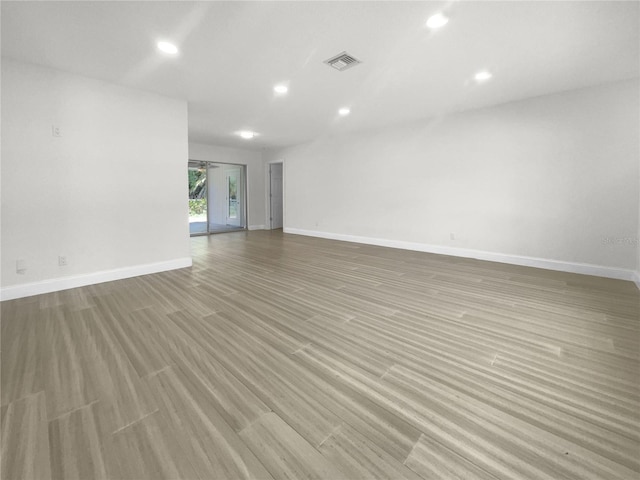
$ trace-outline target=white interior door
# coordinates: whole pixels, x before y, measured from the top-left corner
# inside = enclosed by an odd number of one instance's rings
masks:
[[[239,167],[232,166],[225,169],[225,206],[226,224],[233,226],[241,226],[242,222],[242,214],[244,206],[242,201],[243,195],[242,195],[241,172]]]
[[[275,163],[270,165],[270,228],[272,229],[283,228],[283,163]]]

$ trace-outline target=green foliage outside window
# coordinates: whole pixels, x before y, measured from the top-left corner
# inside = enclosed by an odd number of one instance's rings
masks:
[[[206,171],[203,169],[194,169],[190,168],[188,171],[189,193],[189,199],[204,199],[206,195],[207,188],[206,187]]]
[[[188,173],[189,199],[189,216],[197,216],[205,214],[207,209],[206,196],[207,191],[206,184],[206,173],[205,169],[189,168]]]
[[[200,199],[189,199],[189,216],[196,216],[201,215],[206,213],[206,199],[202,198]]]

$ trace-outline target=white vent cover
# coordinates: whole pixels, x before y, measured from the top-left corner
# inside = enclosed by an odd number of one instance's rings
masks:
[[[362,63],[362,62],[346,52],[343,52],[323,62],[337,70],[342,71]]]

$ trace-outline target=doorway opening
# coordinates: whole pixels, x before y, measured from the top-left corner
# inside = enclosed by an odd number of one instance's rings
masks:
[[[269,179],[270,189],[269,193],[270,209],[270,229],[276,229],[283,228],[283,163],[273,163],[269,165]]]
[[[246,205],[246,165],[193,161],[189,161],[188,167],[189,193],[189,230],[191,235],[203,235],[241,230],[246,229],[247,222]]]

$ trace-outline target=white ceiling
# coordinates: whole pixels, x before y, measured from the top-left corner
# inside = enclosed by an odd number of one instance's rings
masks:
[[[175,2],[143,1],[14,2],[2,1],[2,55],[188,100],[189,108],[189,136],[191,141],[255,148],[289,145],[306,141],[328,133],[366,129],[639,76],[640,72],[640,2],[603,1],[477,1],[421,2],[375,1],[293,2],[275,1],[253,2]],[[330,68],[322,61],[345,50],[365,63],[341,73]],[[442,10],[451,18],[449,24],[435,33],[424,27],[427,17]],[[160,38],[177,42],[182,54],[175,58],[166,58],[154,46]],[[475,71],[490,68],[495,78],[481,86],[472,81]],[[272,89],[277,82],[289,82],[289,95],[276,98]],[[246,128],[261,134],[249,142],[233,133]],[[350,105],[352,112],[348,117],[338,117],[337,108]]]

